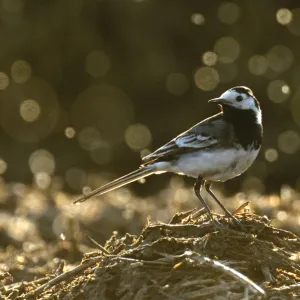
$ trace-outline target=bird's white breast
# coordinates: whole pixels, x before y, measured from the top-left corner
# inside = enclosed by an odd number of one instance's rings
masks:
[[[175,173],[182,174],[193,177],[203,176],[203,179],[213,181],[225,181],[239,175],[247,170],[251,165],[257,156],[259,149],[251,149],[246,150],[242,148],[237,149],[234,148],[230,149],[214,149],[202,150],[190,153],[183,154],[177,161],[173,163],[170,171]]]

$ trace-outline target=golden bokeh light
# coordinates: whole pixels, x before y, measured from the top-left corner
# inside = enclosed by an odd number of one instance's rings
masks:
[[[238,57],[240,53],[240,45],[238,41],[232,37],[230,36],[226,36],[221,38],[220,38],[215,42],[214,47],[214,51],[218,56],[219,61],[223,63],[233,63]]]
[[[108,56],[105,52],[98,50],[96,50],[89,53],[86,58],[85,65],[85,69],[88,74],[95,78],[105,76],[109,70],[111,66],[111,64],[110,60]]]
[[[232,2],[223,2],[218,8],[218,17],[221,22],[225,24],[231,25],[235,23],[236,23],[240,16],[240,9],[238,5],[236,3]]]
[[[284,94],[289,94],[290,92],[290,87],[286,84],[284,85],[283,85],[281,89]]]
[[[34,189],[29,192],[30,193],[27,192],[24,194],[22,198],[25,200],[23,201],[22,202],[22,208],[27,208],[31,211],[29,212],[32,213],[35,215],[41,215],[46,212],[48,208],[48,204],[46,200],[46,196],[41,193],[38,190]]]
[[[293,62],[294,58],[294,56],[291,50],[287,47],[283,45],[276,45],[270,49],[266,56],[266,58],[268,62],[269,67],[274,71],[278,73],[285,71],[290,68]]]
[[[276,103],[281,103],[288,99],[290,91],[289,87],[284,80],[275,80],[270,82],[267,89],[267,93],[270,100]]]
[[[250,58],[248,62],[248,68],[251,73],[255,75],[261,75],[265,74],[268,68],[268,63],[266,58],[262,55],[255,55],[251,57]]]
[[[64,132],[66,137],[69,139],[71,139],[75,137],[76,135],[76,130],[72,127],[67,127]]]
[[[2,111],[4,111],[0,120],[1,125],[8,134],[16,140],[28,143],[35,143],[47,137],[54,129],[58,121],[60,113],[60,107],[54,90],[46,81],[40,78],[31,77],[25,84],[17,84],[13,82],[1,93],[2,103]]]
[[[216,64],[218,59],[218,57],[216,53],[212,51],[207,51],[203,54],[202,59],[203,63],[208,66],[212,66]]]
[[[293,191],[291,187],[289,185],[285,184],[283,184],[280,188],[280,194],[281,200],[286,201],[292,200],[293,195]]]
[[[23,83],[27,82],[30,78],[32,74],[31,65],[26,61],[22,60],[18,60],[14,62],[11,68],[11,76],[13,80],[17,83]]]
[[[55,160],[53,155],[48,151],[44,149],[38,149],[31,154],[29,158],[29,166],[32,173],[35,174],[43,172],[48,174],[50,175],[54,173],[55,169]]]
[[[43,190],[48,189],[51,183],[51,177],[48,173],[44,172],[38,172],[34,174],[34,181],[36,185],[39,189]]]
[[[91,192],[92,190],[93,189],[89,186],[83,186],[82,189],[82,194],[87,194]]]
[[[264,154],[265,158],[268,162],[275,162],[278,158],[278,151],[276,149],[272,148],[267,148],[269,149],[266,149]]]
[[[131,125],[126,129],[125,134],[125,140],[128,146],[134,150],[141,150],[145,148],[151,143],[152,137],[151,133],[147,126],[146,126],[142,124],[133,124],[135,125]]]
[[[181,188],[177,188],[174,195],[174,201],[177,205],[189,201],[189,196],[190,196],[187,190],[188,189]]]
[[[287,130],[280,134],[278,138],[278,148],[284,153],[288,154],[292,154],[298,152],[300,148],[300,139],[299,134],[295,131],[291,130]]]
[[[292,12],[288,9],[286,8],[282,8],[278,10],[277,10],[276,14],[276,18],[277,22],[281,24],[282,25],[286,25],[290,23],[291,23],[293,16]]]
[[[276,218],[281,221],[285,221],[288,217],[288,216],[287,212],[282,210],[283,211],[278,211],[276,215]]]
[[[205,21],[205,17],[202,14],[198,13],[194,13],[193,15],[192,13],[191,19],[192,23],[196,24],[197,25],[203,25]]]
[[[24,216],[16,216],[13,221],[7,224],[8,228],[7,227],[7,232],[8,236],[12,238],[16,241],[20,241],[20,242],[28,239],[28,238],[32,233],[35,237],[39,235],[37,226],[34,221],[29,219]]]
[[[195,77],[195,80],[196,86],[200,89],[204,91],[210,91],[215,89],[218,85],[220,81],[219,73],[218,72],[215,68],[209,67],[201,67],[196,71],[194,79]]]
[[[41,111],[41,110],[40,106],[38,102],[32,99],[28,99],[23,101],[20,106],[20,114],[24,121],[28,122],[32,122],[36,121],[40,117]]]
[[[169,93],[174,94],[172,95],[180,96],[182,95],[188,90],[189,86],[189,82],[187,78],[184,74],[180,73],[171,73],[167,78],[166,83],[166,87]]]
[[[3,90],[4,90],[8,87],[9,83],[9,78],[7,74],[3,72],[0,72],[0,91]]]
[[[0,175],[4,174],[6,172],[7,168],[7,164],[4,160],[0,158]]]

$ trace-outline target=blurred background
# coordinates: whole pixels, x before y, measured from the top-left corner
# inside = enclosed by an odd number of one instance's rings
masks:
[[[218,107],[206,103],[211,98],[216,97],[227,89],[237,85],[246,85],[252,89],[260,102],[263,110],[264,130],[263,146],[257,160],[245,174],[224,184],[216,184],[215,188],[224,200],[226,206],[233,208],[247,200],[252,200],[251,209],[274,219],[273,223],[299,232],[300,214],[300,4],[297,0],[247,1],[226,1],[130,0],[0,0],[0,241],[3,246],[33,242],[79,237],[83,228],[102,243],[114,231],[136,233],[142,228],[149,214],[153,219],[167,221],[173,213],[200,206],[192,192],[193,180],[168,174],[147,178],[147,182],[136,183],[101,197],[90,200],[79,206],[72,206],[71,202],[83,191],[87,192],[108,181],[131,171],[139,166],[141,158],[202,119],[218,112]]]

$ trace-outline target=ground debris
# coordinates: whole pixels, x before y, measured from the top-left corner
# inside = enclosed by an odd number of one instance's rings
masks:
[[[24,282],[22,288],[5,286],[1,287],[2,294],[8,296],[14,291],[14,299],[94,299],[113,300],[180,299],[294,299],[300,296],[300,239],[291,232],[272,227],[269,220],[265,217],[245,213],[238,215],[247,232],[242,232],[229,220],[221,216],[216,215],[220,223],[224,225],[224,230],[216,230],[203,213],[198,213],[192,210],[188,213],[176,214],[169,223],[149,223],[143,230],[139,236],[126,235],[120,238],[114,234],[106,243],[103,250],[86,253],[80,265],[67,271],[49,276],[44,281]]]

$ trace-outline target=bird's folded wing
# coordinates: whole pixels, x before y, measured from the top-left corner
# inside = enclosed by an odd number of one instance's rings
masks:
[[[230,124],[223,120],[222,112],[202,121],[191,128],[155,151],[148,155],[143,158],[143,162],[146,164],[150,163],[156,160],[170,160],[182,154],[189,152],[201,150],[208,148],[214,148],[222,146],[225,147],[232,144],[233,140],[233,130]]]
[[[207,136],[199,134],[192,133],[190,132],[186,132],[173,140],[178,147],[183,148],[191,148],[202,149],[218,143],[219,140],[214,136]]]
[[[155,160],[159,158],[166,159],[179,154],[183,154],[187,152],[198,150],[211,147],[219,143],[219,139],[213,136],[207,136],[190,132],[189,131],[180,135],[168,143],[158,149],[154,152],[143,158],[143,161],[147,163],[148,162]]]

